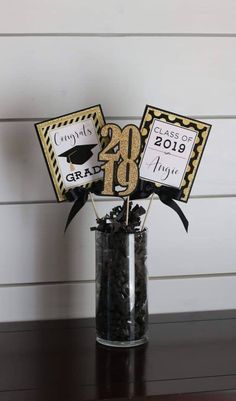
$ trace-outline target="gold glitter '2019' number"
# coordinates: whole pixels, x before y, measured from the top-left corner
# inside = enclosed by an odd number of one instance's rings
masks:
[[[138,128],[134,125],[127,125],[123,130],[115,124],[107,124],[101,129],[101,137],[108,137],[110,140],[106,147],[99,153],[99,160],[106,163],[101,167],[104,171],[104,186],[102,194],[111,196],[116,194],[115,189],[115,184],[125,188],[124,190],[118,192],[118,196],[129,196],[136,188],[139,176],[139,171],[136,162],[137,158],[139,157],[141,145],[141,136]]]

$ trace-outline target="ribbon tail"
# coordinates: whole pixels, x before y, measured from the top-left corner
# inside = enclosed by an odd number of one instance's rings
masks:
[[[72,207],[68,216],[68,217],[65,228],[64,233],[65,233],[69,225],[78,212],[79,212],[86,202],[88,198],[88,191],[87,191],[82,194],[81,195],[81,196],[77,198]]]
[[[169,198],[168,198],[164,195],[163,197],[161,193],[158,194],[161,201],[162,202],[166,205],[173,209],[178,215],[180,218],[183,224],[186,231],[187,233],[188,231],[188,229],[189,223],[186,217],[179,206],[178,205],[173,199]]]

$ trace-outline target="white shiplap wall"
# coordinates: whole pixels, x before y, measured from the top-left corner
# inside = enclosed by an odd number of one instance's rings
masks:
[[[149,235],[148,252],[150,313],[236,308],[235,286],[236,282],[236,160],[235,156],[236,136],[236,0],[129,0],[101,0],[97,2],[90,0],[2,0],[0,18],[0,186],[0,321],[94,316],[94,235],[88,228],[96,222],[89,201],[64,237],[63,231],[70,204],[56,204],[55,197],[33,125],[37,121],[74,111],[101,102],[108,121],[114,121],[122,125],[131,122],[138,124],[146,103],[211,122],[213,126],[189,203],[182,206],[190,222],[190,234],[186,235],[178,218],[172,211],[155,199],[148,221]],[[113,206],[113,200],[99,200],[97,204],[100,216]]]

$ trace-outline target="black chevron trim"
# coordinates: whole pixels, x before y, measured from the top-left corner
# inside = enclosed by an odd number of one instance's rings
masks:
[[[99,124],[99,120],[97,118],[95,121],[95,127],[98,128]]]
[[[50,127],[48,127],[50,126],[46,127],[44,134],[44,137],[48,136],[47,135],[47,133]]]

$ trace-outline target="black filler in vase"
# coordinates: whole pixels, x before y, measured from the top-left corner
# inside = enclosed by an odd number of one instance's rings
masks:
[[[147,341],[148,319],[147,278],[146,258],[147,238],[147,233],[146,229],[141,230],[136,226],[140,226],[140,215],[146,213],[142,207],[137,205],[132,209],[132,204],[130,205],[129,220],[128,224],[125,223],[125,212],[126,206],[124,202],[123,207],[119,206],[113,209],[110,214],[99,220],[96,229],[96,325],[97,341],[104,345],[119,347],[127,347],[141,345]]]

